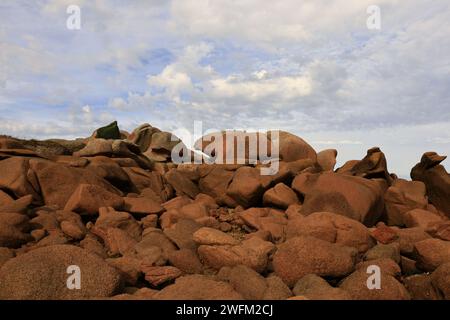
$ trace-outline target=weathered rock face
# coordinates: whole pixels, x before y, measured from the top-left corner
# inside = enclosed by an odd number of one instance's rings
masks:
[[[365,252],[373,246],[374,246],[374,242],[367,227],[360,223],[352,219],[337,214],[325,212],[316,212],[304,218],[293,219],[288,221],[286,229],[286,237],[289,239],[298,236],[310,236],[330,242],[345,246],[352,247],[358,250],[358,252]]]
[[[292,184],[292,188],[304,197],[302,209],[302,214],[307,215],[316,212],[330,212],[340,214],[359,221],[368,226],[373,225],[381,215],[384,208],[383,191],[379,183],[359,177],[349,176],[333,173],[326,172],[321,174],[304,173],[297,175]]]
[[[282,208],[287,209],[290,205],[294,204],[298,204],[299,202],[298,198],[294,191],[287,186],[283,183],[279,183],[270,189],[265,192],[263,198],[263,204],[269,206],[273,206]]]
[[[410,295],[404,286],[395,278],[395,274],[384,270],[387,269],[380,266],[380,283],[382,284],[379,289],[370,289],[368,285],[368,277],[371,275],[367,273],[367,267],[365,264],[349,276],[345,278],[339,286],[339,288],[348,292],[352,299],[359,300],[410,300]],[[370,262],[374,265],[377,266],[376,262]]]
[[[323,171],[333,171],[336,164],[337,150],[335,149],[327,149],[317,153],[317,162]]]
[[[155,295],[155,298],[161,300],[229,300],[240,300],[244,298],[240,294],[236,292],[230,284],[221,281],[217,281],[206,276],[198,275],[191,275],[178,278],[174,284],[166,287]]]
[[[271,242],[264,241],[256,237],[248,240],[244,240],[241,244],[232,246],[228,245],[213,246],[209,245],[201,245],[198,249],[198,254],[201,260],[208,266],[218,270],[225,266],[245,265],[253,269],[258,272],[262,272],[266,269],[270,254],[274,251],[275,247]]]
[[[433,286],[436,290],[439,296],[439,298],[443,299],[450,300],[450,262],[449,262],[442,264],[432,273],[431,278],[431,282]]]
[[[124,201],[121,197],[114,193],[106,190],[98,186],[89,184],[80,184],[68,200],[64,208],[65,210],[69,211],[73,211],[86,214],[97,214],[100,207],[111,207],[115,209],[121,209],[124,203]]]
[[[14,248],[20,246],[20,245],[32,240],[32,237],[27,233],[30,229],[29,221],[28,217],[20,214],[14,213],[0,213],[0,247],[10,247]]]
[[[320,277],[316,275],[312,274],[308,274],[301,278],[295,285],[293,289],[293,293],[297,296],[303,296],[309,299],[314,300],[350,300],[351,298],[350,294],[344,290],[339,288],[335,288],[330,285],[327,281]]]
[[[30,252],[9,260],[0,268],[0,299],[79,299],[108,297],[117,292],[121,286],[121,279],[118,273],[100,258],[74,246],[64,245],[57,245],[34,250]],[[81,271],[81,290],[72,290],[67,287],[68,275],[67,271],[69,267],[74,265],[79,267]]]
[[[267,157],[270,157],[271,145],[271,141],[265,133],[258,132],[232,131],[223,131],[221,132],[216,132],[205,135],[195,142],[194,147],[195,149],[200,150],[208,156],[210,160],[217,164],[243,164],[254,163],[258,160],[263,160]],[[261,159],[260,155],[264,155]]]
[[[136,128],[130,135],[128,138],[131,142],[139,146],[139,147],[142,153],[143,152],[147,151],[150,146],[152,139],[153,134],[161,131],[157,128],[153,127],[149,124],[145,123]]]
[[[270,208],[250,208],[250,209],[240,212],[239,216],[248,227],[255,229],[259,231],[263,231],[268,232],[272,241],[277,243],[285,240],[286,227],[288,223],[285,215],[282,211]]]
[[[299,279],[308,274],[314,274],[326,277],[342,277],[347,275],[353,271],[357,250],[330,243],[326,241],[312,237],[304,236],[299,236],[288,240],[279,246],[273,258],[273,265],[275,274],[279,276],[288,286],[292,287]]]
[[[229,196],[240,205],[247,208],[248,207],[253,206],[260,202],[265,189],[268,187],[261,178],[259,170],[255,168],[249,167],[240,167],[236,172],[233,179],[228,187],[226,192],[228,196]]]
[[[432,271],[439,267],[442,263],[450,262],[450,242],[437,239],[427,239],[415,243],[414,247],[414,251],[416,258],[418,267],[426,271]]]
[[[334,172],[337,150],[324,150],[318,153],[304,140],[287,132],[248,133],[238,131],[234,141],[242,140],[245,151],[226,141],[205,141],[197,147],[213,157],[222,157],[220,148],[235,152],[232,164],[212,164],[207,156],[201,164],[173,162],[171,151],[190,152],[181,156],[187,159],[193,155],[177,138],[148,124],[141,125],[129,135],[114,122],[96,130],[92,136],[71,141],[60,140],[30,141],[0,136],[0,299],[90,299],[94,298],[123,299],[291,299],[295,300],[350,299],[449,299],[450,221],[446,207],[448,203],[448,175],[440,162],[445,158],[428,152],[412,171],[413,181],[403,180],[388,172],[385,155],[377,148],[370,149],[364,159],[349,162]],[[81,273],[81,290],[67,289],[67,266],[79,265]],[[375,265],[381,269],[381,290],[368,290],[367,281]],[[274,160],[278,171],[272,175],[261,174]],[[253,154],[248,148],[254,141],[263,155]],[[279,154],[271,147],[280,145]]]
[[[421,181],[426,185],[427,193],[431,203],[437,208],[446,214],[450,218],[450,176],[445,169],[440,163],[446,159],[446,156],[440,156],[434,152],[427,152],[422,156],[421,160],[411,171],[411,178],[417,181]]]
[[[369,179],[377,178],[384,179],[390,186],[392,179],[387,169],[387,162],[384,154],[377,146],[368,150],[366,157],[359,161],[350,161],[336,171],[343,174],[363,177]]]
[[[405,224],[404,215],[409,211],[415,209],[425,209],[428,204],[428,200],[426,196],[426,191],[425,184],[419,181],[408,181],[401,179],[396,179],[393,183],[387,190],[384,197],[388,224],[391,225],[403,226]]]

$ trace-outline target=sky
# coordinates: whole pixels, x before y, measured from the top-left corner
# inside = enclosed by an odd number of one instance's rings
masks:
[[[131,131],[140,124],[147,123],[167,131],[194,130],[194,121],[202,121],[203,130],[238,129],[282,129],[302,137],[318,151],[331,148],[338,149],[338,166],[351,159],[361,159],[369,148],[379,146],[386,155],[389,170],[405,178],[424,152],[433,151],[446,155],[450,153],[450,2],[446,0],[289,0],[277,1],[255,0],[26,0],[1,0],[0,5],[0,133],[23,138],[69,138],[89,136],[95,128],[117,120],[121,129]],[[73,14],[66,9],[73,4],[80,8],[80,29],[69,29],[66,22]],[[367,23],[374,13],[366,9],[375,4],[380,10],[380,29],[368,28]]]

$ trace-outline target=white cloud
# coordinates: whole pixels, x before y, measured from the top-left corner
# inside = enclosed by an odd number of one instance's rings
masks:
[[[395,168],[409,168],[422,152],[433,150],[450,154],[448,133],[450,92],[449,64],[450,48],[450,4],[445,0],[437,0],[432,3],[419,0],[402,1],[379,0],[382,22],[380,31],[366,30],[368,0],[287,0],[283,1],[243,0],[107,1],[48,0],[31,3],[24,1],[2,3],[0,15],[0,107],[3,117],[0,123],[0,132],[32,136],[64,135],[89,135],[93,129],[115,118],[128,130],[142,122],[149,122],[166,130],[182,127],[191,128],[194,120],[203,120],[207,128],[281,128],[304,137],[318,148],[336,146],[341,160],[351,158],[360,159],[368,148],[381,143]],[[77,33],[65,28],[66,8],[68,4],[79,4],[82,11],[82,29]]]

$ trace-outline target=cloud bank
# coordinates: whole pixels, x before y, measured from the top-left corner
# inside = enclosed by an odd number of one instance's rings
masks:
[[[130,130],[145,121],[168,131],[184,127],[192,130],[194,121],[203,121],[205,129],[243,128],[288,130],[310,141],[316,149],[337,148],[339,162],[364,156],[366,149],[376,145],[386,152],[390,170],[406,177],[423,152],[432,150],[450,155],[450,4],[447,0],[415,1],[378,0],[376,4],[381,8],[381,30],[368,30],[366,8],[374,2],[363,0],[316,0],[271,2],[259,0],[232,1],[218,0],[127,1],[21,0],[0,3],[0,132],[21,137],[65,137],[88,136],[93,129],[116,118],[124,129]],[[73,4],[81,7],[81,30],[66,29],[67,6]]]

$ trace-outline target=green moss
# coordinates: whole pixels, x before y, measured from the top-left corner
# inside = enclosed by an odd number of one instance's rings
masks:
[[[119,129],[117,124],[117,120],[105,126],[97,129],[97,132],[96,136],[97,138],[110,139],[120,139],[121,137]]]

